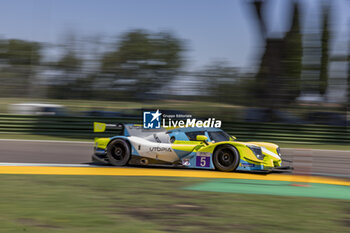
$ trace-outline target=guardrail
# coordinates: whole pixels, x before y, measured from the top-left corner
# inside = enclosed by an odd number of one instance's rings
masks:
[[[345,127],[318,125],[300,125],[272,123],[234,122],[224,122],[222,129],[241,140],[248,140],[252,141],[257,140],[296,143],[311,143],[344,144],[350,145],[350,127]],[[4,135],[9,134],[29,134],[55,136],[84,139],[105,136],[111,136],[120,133],[112,130],[108,130],[104,133],[93,133],[93,121],[109,123],[142,123],[141,118],[111,118],[89,117],[68,117],[46,116],[3,115],[0,115],[0,133]]]

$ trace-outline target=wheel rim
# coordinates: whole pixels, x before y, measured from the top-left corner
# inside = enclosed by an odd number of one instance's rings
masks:
[[[223,149],[225,150],[221,150],[218,155],[218,161],[221,166],[226,168],[231,166],[234,162],[234,156],[232,151],[228,149]]]
[[[115,144],[117,145],[114,145],[111,152],[112,156],[115,160],[120,161],[124,159],[125,155],[125,150],[123,146],[119,144]]]

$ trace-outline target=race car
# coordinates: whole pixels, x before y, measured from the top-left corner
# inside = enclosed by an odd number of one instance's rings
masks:
[[[117,166],[132,165],[169,165],[193,168],[217,170],[227,172],[236,171],[267,171],[277,168],[281,168],[282,159],[281,158],[280,149],[276,144],[264,142],[242,142],[218,128],[174,128],[144,129],[142,125],[130,124],[107,124],[94,122],[94,132],[101,132],[105,131],[106,127],[119,128],[123,131],[122,135],[105,138],[95,138],[94,153],[92,157],[93,162]]]

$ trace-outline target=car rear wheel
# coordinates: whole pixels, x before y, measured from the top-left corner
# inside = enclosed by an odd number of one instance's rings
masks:
[[[230,145],[225,145],[218,147],[215,151],[213,157],[213,162],[215,166],[215,168],[221,171],[228,172],[233,171],[238,167],[240,160],[239,152],[238,152],[236,148]]]
[[[107,150],[107,156],[109,161],[112,165],[119,166],[123,166],[127,164],[130,158],[130,147],[128,143],[124,140],[120,139],[115,139],[108,145]]]

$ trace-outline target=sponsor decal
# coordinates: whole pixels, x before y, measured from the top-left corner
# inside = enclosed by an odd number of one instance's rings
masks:
[[[186,114],[163,115],[159,110],[153,111],[147,111],[143,112],[143,129],[158,129],[162,127],[166,128],[171,127],[177,128],[177,127],[181,128],[194,127],[202,128],[203,127],[210,127],[221,128],[222,122],[214,118],[209,118],[206,120],[199,120],[195,118],[192,118],[192,115]]]
[[[186,166],[190,166],[190,160],[188,159],[183,159],[182,161],[182,165]]]
[[[197,152],[196,155],[196,166],[199,167],[210,167],[210,153],[208,152]]]
[[[153,152],[159,152],[166,151],[171,152],[172,151],[171,148],[167,147],[150,147],[149,150]]]
[[[245,163],[241,163],[240,167],[241,166],[246,167],[255,167],[255,164]]]

